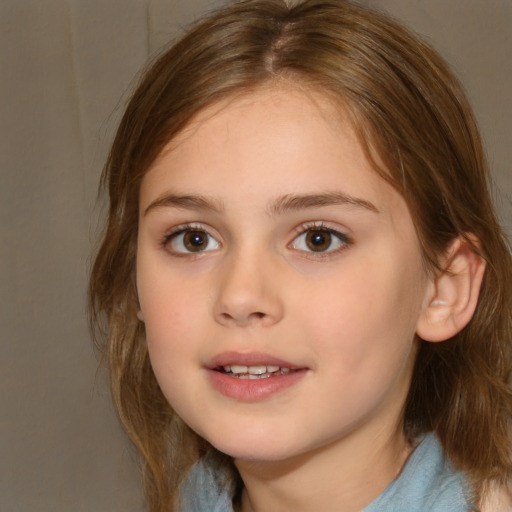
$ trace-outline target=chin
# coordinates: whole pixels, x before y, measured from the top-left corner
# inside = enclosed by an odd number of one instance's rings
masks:
[[[231,449],[225,450],[220,447],[215,447],[220,451],[231,457],[235,460],[253,462],[278,462],[286,460],[290,458],[290,454],[282,451],[283,450],[270,449],[266,447],[251,448],[250,450],[244,449]]]
[[[204,436],[217,450],[237,460],[258,461],[278,461],[286,459],[295,454],[295,451],[289,443],[284,444],[282,436],[278,439],[273,436],[268,434],[250,435],[245,431],[245,435],[236,437],[230,432],[226,431],[225,435],[217,436]]]
[[[254,440],[240,444],[231,442],[221,441],[217,443],[211,443],[216,449],[238,461],[278,463],[279,462],[290,461],[309,452],[313,447],[300,444],[292,443],[289,438],[285,444],[282,438],[278,440],[268,439]]]

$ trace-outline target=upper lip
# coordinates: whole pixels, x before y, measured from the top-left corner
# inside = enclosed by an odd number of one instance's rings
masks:
[[[213,357],[205,366],[209,369],[215,369],[221,367],[233,365],[252,366],[278,366],[282,368],[298,369],[303,367],[265,353],[259,352],[241,352],[232,351],[228,352],[224,352]]]

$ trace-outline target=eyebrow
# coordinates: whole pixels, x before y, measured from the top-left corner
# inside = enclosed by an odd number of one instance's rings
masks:
[[[172,207],[180,209],[205,210],[219,213],[223,211],[224,209],[223,203],[212,198],[196,195],[179,195],[170,193],[162,196],[153,201],[149,205],[144,211],[144,216],[148,214],[152,210],[163,207]]]
[[[276,216],[291,211],[295,211],[330,206],[349,206],[363,209],[375,213],[379,214],[380,210],[373,204],[366,200],[358,198],[339,192],[325,192],[327,193],[307,194],[299,195],[287,194],[278,198],[273,201],[268,209],[269,215]],[[170,193],[162,196],[153,201],[149,205],[144,211],[144,216],[148,214],[152,210],[163,207],[169,207],[181,209],[200,210],[210,211],[216,213],[220,213],[225,210],[222,202],[210,197],[198,195],[179,195]]]
[[[367,210],[379,214],[380,210],[373,204],[366,200],[358,198],[339,192],[327,192],[325,193],[298,195],[287,194],[275,200],[270,207],[269,212],[273,215],[278,215],[288,211],[292,211],[329,206],[350,206]]]

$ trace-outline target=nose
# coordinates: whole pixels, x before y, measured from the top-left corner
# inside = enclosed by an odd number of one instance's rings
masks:
[[[277,263],[272,261],[271,257],[266,258],[256,254],[251,255],[238,253],[233,255],[224,262],[224,268],[219,269],[217,293],[214,309],[214,315],[217,322],[225,326],[241,326],[259,325],[267,327],[274,325],[282,319],[284,311],[284,306],[279,286],[279,271]]]

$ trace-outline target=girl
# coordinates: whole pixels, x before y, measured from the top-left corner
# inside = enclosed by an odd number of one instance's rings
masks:
[[[473,116],[459,83],[434,51],[385,16],[344,0],[306,0],[289,6],[282,0],[239,1],[203,20],[150,67],[134,94],[117,133],[103,179],[111,200],[106,232],[92,272],[90,294],[92,322],[102,327],[114,399],[122,424],[143,457],[145,489],[150,511],[433,511],[506,510],[511,476],[511,256],[489,198],[487,165]]]

